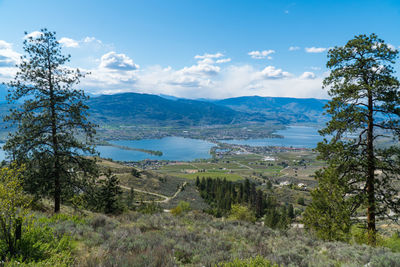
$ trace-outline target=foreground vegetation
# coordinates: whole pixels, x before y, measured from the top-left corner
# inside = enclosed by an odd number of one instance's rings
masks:
[[[369,266],[396,266],[400,261],[400,253],[393,252],[386,248],[375,248],[364,245],[353,245],[337,242],[324,242],[311,237],[301,229],[293,229],[281,232],[256,224],[234,220],[218,219],[199,211],[187,211],[175,216],[168,213],[147,214],[133,211],[115,217],[111,217],[101,214],[86,212],[82,214],[73,214],[71,210],[64,207],[61,214],[52,216],[45,212],[33,212],[32,227],[27,237],[34,241],[30,255],[36,255],[25,260],[25,264],[33,266],[41,265],[66,266],[70,265],[83,266],[174,266],[178,265],[199,266],[248,266],[243,264],[258,255],[259,262],[268,262],[286,266],[361,266],[369,263]],[[24,259],[17,258],[7,264],[11,265]],[[398,245],[400,240],[396,239]]]

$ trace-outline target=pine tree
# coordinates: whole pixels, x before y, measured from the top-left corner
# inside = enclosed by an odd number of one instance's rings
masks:
[[[400,84],[397,78],[393,76],[394,71],[392,66],[398,56],[398,51],[393,49],[373,33],[370,36],[360,35],[349,41],[344,46],[331,49],[328,53],[327,67],[331,69],[331,73],[324,81],[324,87],[329,89],[328,93],[332,98],[325,110],[332,117],[325,128],[319,132],[323,135],[333,135],[332,140],[319,143],[317,149],[321,158],[329,164],[327,170],[333,168],[337,169],[339,184],[344,186],[345,194],[351,198],[351,210],[352,214],[361,206],[366,205],[367,227],[369,235],[369,244],[376,245],[376,215],[383,215],[389,216],[391,211],[400,214],[400,200],[395,198],[398,192],[392,183],[400,178],[400,148],[398,144],[400,136],[400,97],[399,88]],[[393,145],[386,147],[378,147],[379,137],[390,133],[393,137]],[[358,137],[348,138],[349,133]]]
[[[23,48],[25,52],[18,66],[19,70],[12,81],[7,84],[10,89],[8,99],[10,103],[16,104],[18,100],[24,100],[23,104],[12,110],[4,120],[16,124],[18,128],[16,132],[11,134],[4,148],[19,164],[24,163],[27,168],[25,179],[26,189],[32,193],[39,194],[47,194],[52,191],[54,198],[54,211],[59,213],[62,195],[73,194],[79,184],[79,173],[95,172],[95,163],[82,155],[95,153],[92,143],[95,132],[94,125],[87,120],[87,113],[88,107],[85,103],[87,97],[82,90],[73,89],[84,75],[79,71],[63,66],[70,60],[70,56],[64,56],[61,52],[61,47],[56,39],[55,32],[51,32],[46,29],[42,29],[39,38],[29,37],[24,42]]]
[[[347,241],[349,236],[350,226],[351,204],[351,198],[346,198],[346,190],[339,178],[339,172],[337,168],[332,167],[315,173],[319,183],[317,188],[311,191],[312,201],[307,207],[303,215],[303,221],[306,228],[315,232],[317,236],[325,240],[333,241],[334,240]]]
[[[264,211],[263,202],[264,196],[262,191],[261,190],[257,190],[256,199],[256,203],[255,207],[256,213],[256,217],[260,218],[261,217],[262,217]]]
[[[129,209],[133,209],[135,206],[135,195],[134,190],[131,186],[129,193],[126,198],[125,203],[128,208]]]
[[[243,201],[246,203],[248,203],[250,199],[250,183],[249,179],[246,178],[245,180],[243,192]]]
[[[119,185],[119,179],[113,174],[111,170],[108,170],[105,174],[105,179],[101,181],[101,187],[100,185],[98,200],[100,210],[107,214],[117,214],[122,212],[122,204],[121,202],[122,190]]]

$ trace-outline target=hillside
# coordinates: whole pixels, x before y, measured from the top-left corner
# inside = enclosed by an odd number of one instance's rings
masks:
[[[180,99],[174,100],[166,99],[162,97],[148,94],[126,93],[122,94],[107,95],[91,98],[88,103],[91,115],[95,122],[100,124],[123,125],[135,124],[165,126],[175,125],[182,126],[204,125],[231,124],[250,121],[256,121],[261,122],[269,120],[265,115],[257,114],[248,114],[243,112],[232,110],[231,108],[201,101]]]
[[[192,100],[146,94],[130,93],[122,93],[124,94],[104,95],[91,97],[87,103],[90,108],[90,112],[91,120],[100,125],[109,125],[113,126],[130,125],[145,125],[158,127],[179,126],[185,127],[194,126],[233,125],[248,123],[270,123],[279,124],[302,123],[318,123],[323,122],[327,119],[323,114],[323,107],[328,100],[272,97],[249,96],[225,99],[221,100]],[[6,114],[10,107],[5,101],[6,90],[4,86],[0,86],[0,114],[2,117]]]
[[[272,97],[248,96],[231,98],[213,101],[214,104],[220,105],[240,112],[251,113],[259,113],[264,114],[268,117],[273,118],[279,118],[288,122],[294,123],[299,122],[321,122],[327,119],[323,114],[323,107],[327,104],[328,100],[324,100],[311,98],[304,99],[300,98]]]
[[[328,100],[250,96],[208,101],[181,99],[147,94],[129,93],[122,94],[108,95],[103,95],[91,98],[88,103],[90,107],[90,112],[93,119],[100,124],[123,125],[135,124],[144,125],[171,126],[171,125],[184,126],[213,125],[220,125],[235,124],[251,122],[274,122],[279,124],[313,122],[322,122],[326,117],[322,115],[323,107]]]

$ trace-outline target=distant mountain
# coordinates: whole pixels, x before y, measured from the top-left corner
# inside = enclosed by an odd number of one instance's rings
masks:
[[[329,100],[271,97],[265,97],[253,96],[232,98],[221,100],[209,100],[205,101],[197,100],[180,99],[180,98],[160,96],[148,94],[128,93],[123,94],[103,95],[90,98],[87,104],[89,105],[91,120],[100,125],[138,125],[161,126],[192,126],[221,125],[245,123],[261,123],[270,122],[284,124],[307,122],[319,123],[325,121],[327,117],[323,115],[323,107]],[[10,106],[5,103],[5,97],[7,90],[4,86],[0,86],[0,116],[4,116],[7,113]]]
[[[167,99],[156,95],[132,93],[122,93],[124,94],[107,95],[91,98],[88,103],[90,110],[91,117],[96,123],[112,125],[128,125],[137,124],[159,126],[172,126],[176,125],[183,126],[203,125],[232,124],[251,121],[263,122],[269,120],[267,116],[252,112],[251,114],[244,112],[236,111],[230,108],[215,104],[201,101],[182,99]]]
[[[265,115],[270,118],[279,118],[288,122],[321,122],[326,120],[327,116],[323,115],[323,108],[328,102],[328,100],[324,100],[311,98],[304,99],[300,98],[274,97],[246,96],[242,97],[230,98],[227,99],[212,101],[212,103],[222,106],[227,107],[240,112],[251,113],[260,113]]]

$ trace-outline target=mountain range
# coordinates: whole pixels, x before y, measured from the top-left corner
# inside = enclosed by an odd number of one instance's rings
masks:
[[[92,117],[96,123],[103,124],[127,125],[132,124],[170,126],[176,125],[185,126],[250,123],[255,123],[272,122],[284,124],[293,123],[316,123],[324,121],[326,117],[322,115],[324,106],[329,100],[288,98],[278,97],[268,97],[250,96],[224,99],[222,100],[193,100],[176,98],[172,97],[133,93],[122,93],[124,94],[104,95],[91,98],[88,103],[90,107],[90,112]]]
[[[262,123],[269,122],[281,124],[300,123],[319,123],[326,120],[326,116],[323,115],[323,107],[329,101],[311,98],[307,99],[296,98],[274,97],[246,96],[219,100],[207,99],[200,99],[194,100],[179,98],[173,96],[144,94],[136,93],[120,93],[122,94],[91,96],[88,102],[91,119],[98,124],[103,125],[138,125],[161,126],[194,126],[238,124],[249,123]],[[4,116],[10,107],[6,104],[5,96],[8,91],[4,86],[0,85],[0,115]]]

